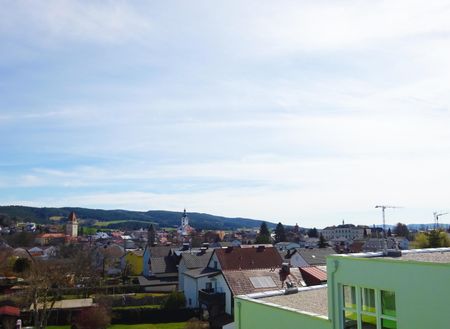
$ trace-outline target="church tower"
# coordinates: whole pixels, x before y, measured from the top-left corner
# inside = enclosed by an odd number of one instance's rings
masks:
[[[186,209],[184,209],[183,215],[181,219],[181,225],[179,226],[177,231],[180,236],[188,236],[193,230],[189,225],[189,219],[186,213]]]
[[[68,222],[66,225],[66,234],[71,237],[75,239],[78,235],[78,221],[76,216],[74,212],[72,211],[69,216],[68,218]]]
[[[155,245],[156,237],[156,232],[154,227],[152,223],[148,229],[147,236],[147,243],[150,247]]]

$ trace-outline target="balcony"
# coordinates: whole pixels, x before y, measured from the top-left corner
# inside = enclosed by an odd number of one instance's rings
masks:
[[[204,304],[208,306],[225,306],[225,293],[221,292],[217,292],[216,293],[214,289],[203,289],[199,290],[199,302],[200,304]]]

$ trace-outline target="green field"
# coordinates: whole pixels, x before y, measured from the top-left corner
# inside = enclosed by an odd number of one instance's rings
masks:
[[[97,221],[94,226],[99,227],[105,227],[111,224],[126,223],[134,222],[138,223],[142,223],[148,225],[151,223],[147,221],[131,220],[114,220],[112,221]]]
[[[162,329],[182,329],[186,326],[186,322],[177,322],[176,323],[172,323],[150,324],[137,324],[133,325],[125,324],[118,324],[112,325],[107,329]],[[70,329],[70,326],[49,326],[46,328],[51,329]]]

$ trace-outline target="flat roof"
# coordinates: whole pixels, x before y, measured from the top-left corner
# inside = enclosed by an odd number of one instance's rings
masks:
[[[313,286],[298,289],[298,292],[290,294],[281,294],[257,298],[261,301],[267,303],[275,304],[279,306],[297,310],[303,313],[322,316],[328,318],[328,302],[327,285],[322,285],[320,286]]]
[[[407,261],[409,260],[414,261],[426,262],[441,263],[450,263],[450,248],[436,248],[434,249],[430,249],[410,250],[402,252],[402,256],[396,259]]]
[[[433,263],[450,263],[450,248],[429,248],[427,249],[419,249],[405,250],[401,251],[401,256],[397,257],[392,257],[388,255],[384,255],[383,252],[373,252],[350,254],[337,254],[336,256],[346,257],[365,258],[370,258],[389,259],[401,261],[413,261]]]

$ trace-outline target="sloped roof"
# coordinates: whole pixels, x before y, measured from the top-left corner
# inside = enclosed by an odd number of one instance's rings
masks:
[[[215,252],[222,270],[242,270],[272,268],[280,267],[282,263],[282,259],[276,248],[272,247],[246,248],[232,248],[228,247],[223,249],[216,249]]]
[[[171,246],[153,246],[155,247],[150,247],[149,249],[151,257],[162,257],[169,256],[172,248]]]
[[[68,218],[69,221],[72,222],[76,222],[77,220],[77,218],[75,212],[72,211],[69,215]]]
[[[303,258],[308,264],[312,266],[317,265],[325,265],[326,263],[326,257],[328,256],[337,253],[331,248],[317,248],[309,249],[297,248],[296,250]]]
[[[53,309],[75,309],[82,308],[91,307],[94,305],[93,300],[92,298],[85,298],[83,299],[73,299],[57,301],[54,304]],[[37,306],[38,310],[43,308],[45,304],[43,303],[38,303]],[[34,310],[34,305],[30,305],[30,310]]]
[[[203,251],[192,253],[182,253],[182,261],[183,259],[185,265],[187,269],[203,268],[207,266],[210,259],[212,255],[213,250],[205,250],[207,251]]]
[[[311,267],[304,267],[300,268],[302,275],[305,279],[306,283],[308,281],[306,276],[310,276],[315,279],[319,281],[327,281],[327,273],[324,271],[323,271],[317,267],[313,266],[309,266]]]
[[[176,262],[175,261],[172,257],[167,256],[165,257],[151,257],[151,270],[153,274],[164,274],[177,272]]]
[[[213,276],[217,275],[221,273],[219,270],[217,270],[207,267],[203,268],[198,268],[190,270],[184,272],[184,274],[193,278],[197,278],[205,276]]]
[[[223,275],[229,286],[234,296],[239,295],[261,292],[277,290],[282,289],[282,283],[279,277],[278,269],[271,270],[269,269],[243,270],[238,271],[234,270],[230,271],[222,271]],[[260,277],[270,277],[273,282],[274,286],[260,288],[256,288],[251,279],[256,278],[262,278]],[[293,281],[303,280],[299,270],[300,269],[292,268],[290,270],[297,280],[293,279]],[[301,284],[297,283],[298,287]]]
[[[17,307],[6,305],[4,306],[0,306],[0,315],[5,315],[19,317],[20,315],[20,309]]]

